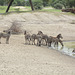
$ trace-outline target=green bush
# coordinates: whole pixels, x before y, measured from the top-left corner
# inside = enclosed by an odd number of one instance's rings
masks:
[[[33,0],[33,5],[35,10],[41,10],[43,8],[43,4],[42,0]]]
[[[25,0],[14,0],[12,5],[17,6],[25,6]]]
[[[63,7],[63,5],[59,3],[56,3],[54,6],[54,8],[58,9],[62,9]]]
[[[29,0],[27,1],[25,1],[25,6],[30,6]]]
[[[4,0],[0,0],[0,5],[4,5]]]

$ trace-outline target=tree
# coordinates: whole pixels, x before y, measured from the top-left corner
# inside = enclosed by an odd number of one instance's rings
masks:
[[[11,0],[6,11],[7,13],[9,9],[12,4],[12,2],[15,0]]]
[[[12,4],[12,2],[15,0],[11,0],[6,11],[7,13],[9,9]],[[32,1],[30,0],[29,1],[33,12],[34,9],[33,8]]]
[[[29,0],[31,6],[32,12],[34,9],[32,3],[32,2],[33,1]]]

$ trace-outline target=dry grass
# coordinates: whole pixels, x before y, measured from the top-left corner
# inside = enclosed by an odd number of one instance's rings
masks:
[[[21,24],[17,21],[13,21],[11,27],[8,29],[12,30],[12,34],[18,34],[22,33]]]

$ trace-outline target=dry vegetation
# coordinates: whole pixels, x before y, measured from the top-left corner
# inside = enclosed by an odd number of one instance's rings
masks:
[[[13,21],[11,27],[10,26],[9,30],[12,30],[12,34],[18,34],[22,33],[21,24],[19,22],[15,21]]]

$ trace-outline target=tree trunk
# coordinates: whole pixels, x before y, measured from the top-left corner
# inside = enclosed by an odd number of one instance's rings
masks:
[[[11,0],[6,11],[7,12],[8,12],[10,7],[12,4],[12,2],[15,0]],[[32,12],[34,9],[32,3],[32,2],[33,1],[29,0],[31,6]]]
[[[33,1],[29,0],[31,7],[32,11],[34,11],[33,4],[32,6],[32,2]]]
[[[7,12],[8,12],[10,7],[12,4],[12,2],[15,0],[11,0],[6,11]]]

